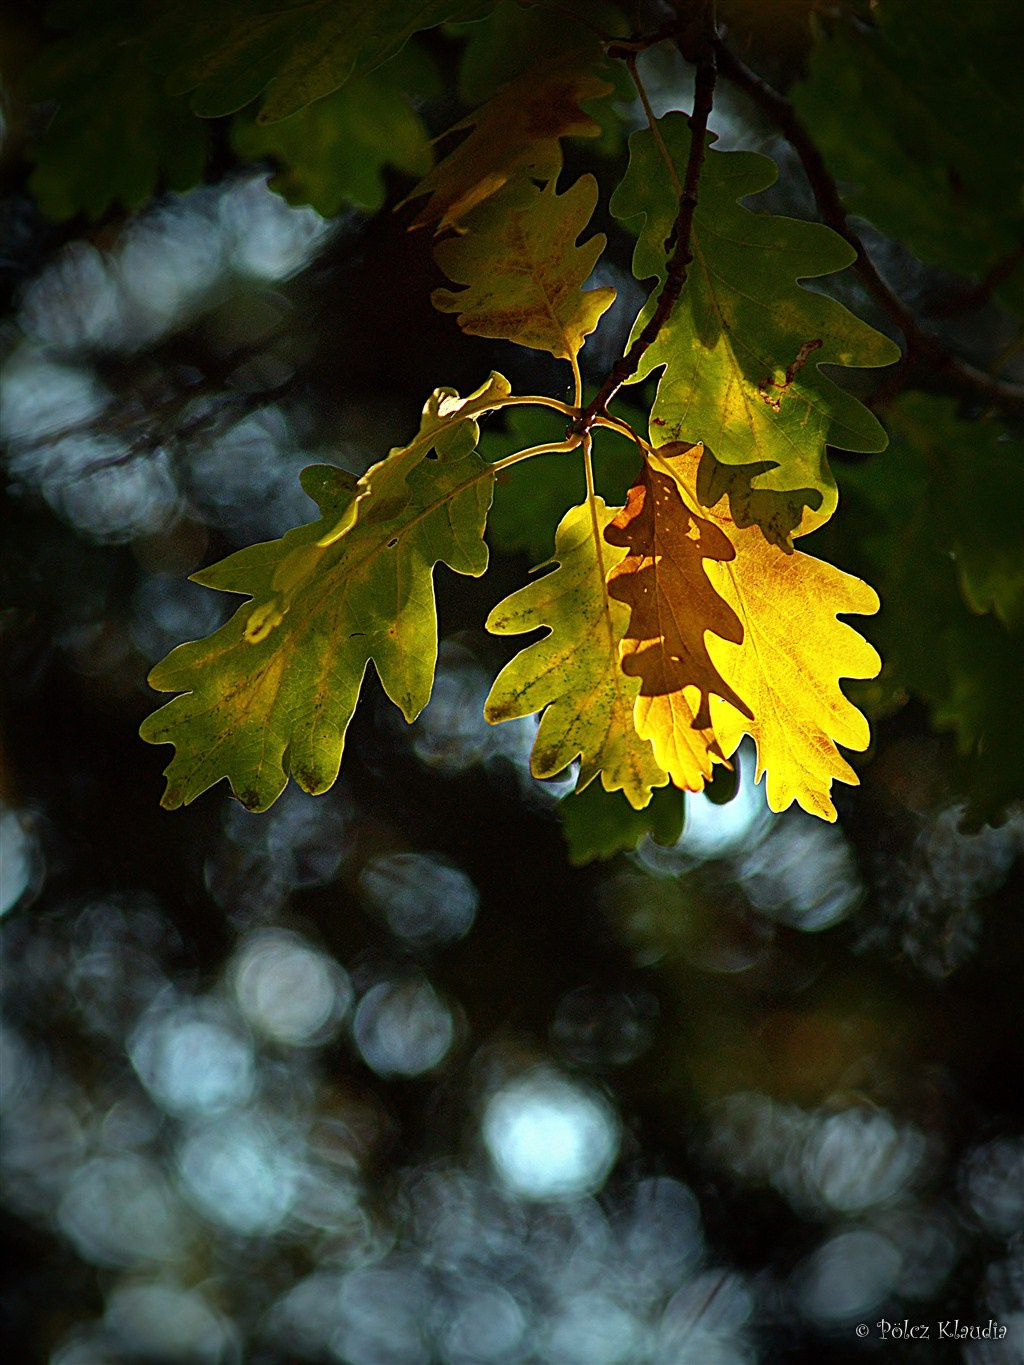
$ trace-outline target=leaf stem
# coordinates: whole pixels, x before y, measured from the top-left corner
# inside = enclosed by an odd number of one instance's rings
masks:
[[[629,51],[624,58],[625,64],[642,103],[650,132],[673,185],[677,198],[683,195],[683,187],[675,166],[662,137],[644,84],[637,69],[637,55],[635,51]]]
[[[652,451],[652,446],[627,423],[621,419],[607,415],[595,418],[593,425],[612,431],[634,442],[644,452]]]
[[[583,387],[581,373],[578,360],[578,353],[574,351],[570,353],[570,362],[572,367],[574,386],[574,406],[577,411],[581,408],[582,402],[582,391]]]
[[[596,561],[602,587],[604,610],[603,614],[607,631],[609,647],[616,662],[618,658],[617,645],[612,625],[607,586],[607,574],[603,549],[603,542],[596,504],[596,493],[592,457],[592,434],[588,431],[582,435],[582,440],[588,504],[594,541]]]
[[[578,447],[583,437],[573,434],[561,442],[545,443],[528,448],[495,462],[488,466],[489,470],[496,473],[532,457],[549,453],[566,453]]]

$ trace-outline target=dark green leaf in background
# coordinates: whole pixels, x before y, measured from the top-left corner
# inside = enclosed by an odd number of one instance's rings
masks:
[[[251,158],[271,157],[281,168],[269,184],[292,204],[309,204],[325,217],[332,217],[348,204],[375,213],[386,201],[385,169],[389,167],[418,178],[428,171],[432,162],[429,131],[411,101],[413,97],[428,98],[438,94],[442,86],[435,65],[424,51],[410,43],[395,57],[376,70],[350,80],[343,87],[285,119],[265,124],[248,115],[238,115],[232,126],[232,145],[240,155]]]
[[[1016,0],[967,5],[948,0],[922,4],[914,0],[883,0],[872,8],[878,28],[849,22],[818,33],[807,78],[794,92],[796,107],[847,193],[847,203],[885,233],[904,242],[927,263],[971,275],[982,275],[1024,242],[1024,86],[1019,68],[1024,45],[1024,7]],[[998,289],[1004,300],[1024,312],[1024,270],[1019,267]]]
[[[889,452],[843,470],[844,513],[838,528],[848,562],[859,564],[879,588],[882,612],[862,627],[881,651],[885,665],[877,683],[856,685],[863,703],[887,710],[910,694],[927,702],[937,727],[955,732],[975,815],[996,818],[1024,786],[1024,540],[1019,527],[1024,500],[1024,448],[1006,439],[999,424],[958,418],[953,400],[916,393],[902,397],[886,415],[892,442]]]
[[[112,0],[94,4],[74,0],[54,8],[48,17],[65,35],[41,50],[26,72],[23,89],[30,100],[55,102],[55,113],[30,153],[36,164],[29,182],[43,212],[53,219],[67,219],[80,212],[96,220],[116,203],[129,210],[143,206],[161,187],[184,191],[200,181],[206,161],[206,132],[183,98],[167,97],[162,77],[152,68],[143,35],[154,10],[148,4],[129,10]]]

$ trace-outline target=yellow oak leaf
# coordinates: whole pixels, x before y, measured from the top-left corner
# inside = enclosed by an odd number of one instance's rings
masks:
[[[794,800],[811,813],[833,822],[837,815],[829,792],[834,779],[857,785],[858,777],[835,746],[865,750],[870,738],[867,720],[840,690],[839,678],[874,678],[881,666],[876,650],[849,625],[836,619],[840,613],[873,614],[879,607],[878,595],[865,582],[798,550],[788,551],[768,541],[756,525],[739,527],[733,519],[727,495],[710,508],[702,508],[702,514],[729,543],[734,553],[705,558],[703,567],[712,588],[742,623],[742,635],[708,634],[707,652],[722,678],[744,698],[753,712],[744,716],[719,688],[710,703],[712,729],[725,757],[731,756],[744,733],[750,733],[757,746],[757,780],[767,770],[767,799],[773,811],[785,810]],[[697,507],[697,472],[704,447],[675,443],[655,451],[655,466],[675,481],[685,502]]]
[[[601,97],[614,87],[592,69],[601,56],[597,49],[586,49],[538,63],[498,90],[492,98],[451,129],[452,133],[470,129],[468,136],[421,180],[407,199],[429,194],[430,198],[412,224],[412,228],[434,224],[437,232],[460,224],[466,215],[514,178],[528,175],[545,181],[556,178],[563,164],[559,139],[564,136],[591,137],[600,135],[600,125],[580,108],[580,101]]]
[[[642,680],[633,715],[637,733],[652,743],[656,760],[680,788],[699,791],[711,775],[713,762],[726,759],[712,731],[710,699],[712,692],[749,715],[744,701],[717,670],[704,639],[707,631],[739,644],[743,633],[739,618],[714,589],[704,566],[734,557],[735,550],[721,530],[698,514],[683,499],[672,473],[647,465],[629,492],[627,503],[604,532],[609,545],[626,548],[629,553],[608,573],[609,595],[631,607],[631,619],[619,649],[623,673]]]

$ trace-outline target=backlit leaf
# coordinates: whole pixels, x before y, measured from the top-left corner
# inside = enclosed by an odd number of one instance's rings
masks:
[[[795,282],[843,269],[855,258],[851,247],[825,226],[751,212],[736,201],[768,187],[778,175],[775,164],[758,154],[708,151],[701,174],[692,237],[693,258],[684,288],[668,322],[644,356],[637,379],[663,366],[651,419],[652,441],[702,442],[722,464],[759,466],[749,485],[754,492],[769,493],[777,505],[776,526],[799,525],[801,534],[826,521],[836,506],[835,483],[825,457],[826,442],[857,452],[884,449],[885,431],[867,409],[823,372],[821,365],[872,366],[891,364],[899,355],[897,346],[830,298],[800,288]],[[612,199],[612,211],[624,219],[644,215],[632,266],[638,279],[665,278],[667,240],[677,215],[677,195],[650,131],[641,131],[630,138],[630,167]],[[682,114],[669,114],[658,125],[679,179],[683,177],[689,148],[689,128]],[[641,329],[654,305],[649,302],[633,331]]]
[[[469,334],[504,339],[549,352],[558,359],[574,357],[616,296],[613,288],[582,289],[604,247],[605,237],[601,233],[580,246],[575,244],[594,211],[598,193],[595,178],[585,174],[561,196],[556,193],[553,180],[542,190],[525,180],[508,186],[475,211],[467,223],[467,234],[440,242],[435,252],[439,265],[454,282],[468,287],[458,291],[435,289],[432,298],[438,310],[457,314],[460,328]]]
[[[833,779],[856,784],[858,779],[835,745],[863,751],[870,742],[867,720],[840,690],[839,678],[874,678],[881,664],[874,647],[836,616],[849,613],[870,614],[878,610],[878,595],[866,583],[800,551],[788,552],[768,541],[757,526],[738,527],[725,498],[703,514],[734,551],[705,559],[703,567],[713,589],[743,625],[741,637],[726,637],[722,630],[707,636],[707,650],[714,665],[750,708],[744,715],[718,689],[710,701],[713,730],[726,757],[734,753],[744,733],[752,735],[758,748],[757,780],[766,769],[769,807],[780,812],[796,800],[806,810],[830,821],[836,818],[829,791]],[[677,444],[656,451],[656,464],[672,477],[685,498],[697,506],[696,485],[701,449]]]
[[[567,512],[556,532],[555,553],[559,568],[514,593],[492,611],[485,625],[494,634],[519,634],[547,626],[550,633],[518,654],[498,675],[485,705],[485,717],[493,723],[543,711],[530,764],[535,777],[552,777],[580,757],[578,790],[587,786],[600,771],[606,791],[622,790],[633,807],[641,810],[650,800],[652,786],[663,786],[669,779],[656,763],[650,744],[638,737],[633,724],[633,707],[639,684],[619,669],[619,646],[629,613],[606,591],[606,572],[623,556],[600,538],[615,512],[596,497],[593,509],[585,503]]]
[[[191,108],[202,117],[216,117],[236,112],[266,91],[259,118],[262,123],[283,119],[340,88],[351,76],[371,71],[399,51],[413,34],[452,19],[478,18],[491,8],[487,0],[255,0],[223,0],[213,5],[204,0],[175,5],[155,37],[154,49],[169,72],[170,89],[179,93],[194,91]]]
[[[628,677],[641,679],[634,715],[638,734],[651,740],[658,763],[666,769],[678,787],[699,791],[711,774],[713,761],[725,761],[711,729],[710,696],[715,692],[745,711],[745,703],[715,668],[705,643],[705,632],[715,632],[737,643],[742,639],[742,627],[733,610],[716,593],[703,566],[709,561],[732,558],[735,552],[724,534],[684,502],[672,473],[647,465],[629,492],[628,501],[606,530],[605,541],[628,552],[609,574],[609,595],[633,609],[621,645],[621,667]]]
[[[391,457],[406,488],[404,499],[394,496],[394,477],[368,478],[362,489],[344,472],[321,466],[305,471],[302,482],[321,508],[320,520],[287,533],[283,539],[245,549],[193,577],[202,584],[251,597],[223,628],[209,638],[179,646],[150,673],[150,684],[159,691],[184,692],[146,720],[140,733],[145,740],[176,745],[163,802],[168,808],[189,802],[224,776],[245,806],[262,811],[278,797],[291,773],[307,792],[322,792],[334,782],[366,666],[372,660],[384,689],[410,722],[429,700],[437,654],[437,633],[432,571],[438,561],[465,575],[480,576],[488,564],[483,532],[493,484],[493,471],[475,454],[476,422],[459,412],[446,423],[436,417],[443,400],[423,419],[431,435],[417,438],[418,459],[401,450]],[[348,515],[358,496],[364,500],[358,516]],[[382,489],[379,513],[375,506],[378,486]],[[423,458],[432,445],[438,459]],[[380,477],[387,461],[375,467]]]
[[[497,91],[489,100],[450,131],[470,130],[467,136],[422,179],[408,199],[430,194],[430,198],[411,226],[435,225],[437,232],[460,223],[474,209],[512,180],[527,176],[546,181],[556,180],[562,166],[561,137],[596,137],[600,131],[598,123],[580,107],[581,101],[607,95],[613,85],[593,70],[601,50],[590,48],[532,64],[529,70]]]

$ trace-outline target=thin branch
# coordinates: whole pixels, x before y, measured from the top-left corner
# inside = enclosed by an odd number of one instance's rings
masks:
[[[626,66],[642,104],[650,131],[675,191],[677,198],[683,194],[683,186],[675,166],[664,142],[645,87],[637,69],[636,54],[630,51],[624,58]]]
[[[666,269],[666,276],[652,314],[623,357],[613,366],[596,396],[583,411],[576,424],[576,429],[584,433],[593,426],[597,417],[606,415],[607,406],[622,386],[638,369],[643,356],[659,335],[681,293],[692,258],[691,241],[693,221],[697,203],[697,188],[704,159],[707,128],[712,107],[716,76],[716,49],[713,7],[709,6],[706,12],[707,32],[697,58],[693,110],[689,120],[691,143],[679,201],[679,210],[668,241],[675,244]]]
[[[904,333],[908,357],[924,359],[938,372],[980,400],[1001,405],[1006,410],[1024,413],[1024,386],[992,376],[947,351],[943,344],[921,328],[914,313],[882,280],[857,233],[852,228],[838,189],[810,132],[799,119],[791,103],[747,67],[720,41],[716,42],[719,70],[771,117],[799,157],[823,220],[857,252],[854,267],[870,297]]]
[[[997,288],[1014,274],[1024,262],[1024,240],[997,260],[981,278],[949,299],[928,308],[931,317],[945,317],[977,308],[988,302]]]

